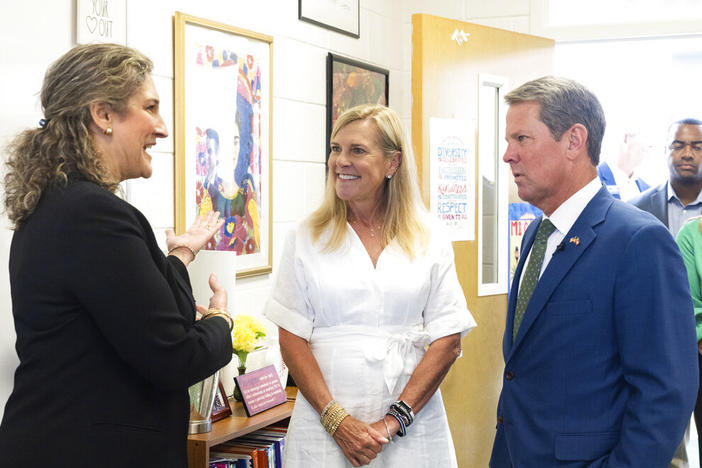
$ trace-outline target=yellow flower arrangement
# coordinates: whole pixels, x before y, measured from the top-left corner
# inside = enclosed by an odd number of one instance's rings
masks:
[[[237,355],[239,360],[239,367],[245,367],[248,354],[262,347],[257,345],[260,339],[266,336],[266,329],[262,322],[252,316],[246,315],[236,315],[234,318],[234,326],[232,332],[233,353]]]

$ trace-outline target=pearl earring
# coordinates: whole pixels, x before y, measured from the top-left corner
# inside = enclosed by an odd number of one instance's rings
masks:
[[[107,136],[111,136],[113,132],[113,131],[111,127],[107,127],[104,131],[103,133]]]

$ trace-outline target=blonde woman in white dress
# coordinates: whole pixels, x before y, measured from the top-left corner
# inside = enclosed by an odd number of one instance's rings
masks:
[[[419,199],[414,161],[397,114],[383,106],[358,106],[341,115],[332,130],[326,196],[320,208],[288,235],[282,255],[276,284],[264,314],[279,326],[279,338],[282,355],[299,389],[282,461],[287,468],[318,466],[327,468],[369,465],[373,466],[456,467],[456,457],[441,396],[438,387],[461,352],[461,339],[474,325],[456,276],[452,246],[428,216]]]

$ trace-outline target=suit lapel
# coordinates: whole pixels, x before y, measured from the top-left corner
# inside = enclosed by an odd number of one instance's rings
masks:
[[[653,214],[666,226],[668,226],[668,216],[667,189],[667,183],[661,185],[659,189],[653,194],[651,201],[652,214]]]
[[[506,347],[505,362],[508,362],[511,356],[519,346],[521,342],[544,308],[555,290],[573,266],[597,236],[593,227],[605,220],[605,214],[614,200],[603,186],[588,204],[564,238],[562,250],[555,252],[542,276],[538,282],[526,309],[522,323],[511,347]],[[516,301],[515,287],[513,288],[509,303],[508,328],[513,324],[514,308]],[[511,328],[509,328],[509,339],[511,343]],[[508,335],[506,331],[504,340],[508,340]],[[531,241],[532,243],[535,236],[535,229]]]

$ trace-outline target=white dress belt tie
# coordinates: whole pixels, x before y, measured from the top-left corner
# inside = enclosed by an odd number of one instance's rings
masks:
[[[379,328],[357,325],[338,325],[340,326],[315,328],[310,339],[311,345],[315,348],[347,346],[352,345],[354,349],[362,349],[367,362],[383,361],[383,374],[388,393],[393,394],[398,380],[403,373],[408,375],[412,373],[425,353],[425,348],[429,341],[429,335],[421,325],[402,327],[389,327]]]

